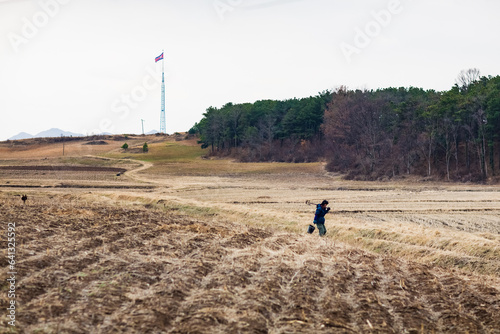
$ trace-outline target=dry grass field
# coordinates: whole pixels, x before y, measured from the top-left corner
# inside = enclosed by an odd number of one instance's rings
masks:
[[[12,144],[0,146],[0,170],[0,217],[5,231],[9,222],[16,222],[17,310],[16,327],[9,326],[7,316],[0,313],[0,332],[27,333],[371,333],[500,333],[500,187],[493,185],[430,183],[413,180],[379,183],[345,181],[324,171],[323,164],[238,163],[222,159],[206,159],[194,140],[180,141],[170,138],[159,140],[153,137],[128,139],[132,147],[139,147],[147,139],[150,150],[147,154],[122,151],[120,141],[91,148],[83,142],[74,142],[65,157],[51,145],[24,145],[22,151],[16,151]],[[305,234],[314,214],[314,207],[306,204],[308,200],[316,203],[327,198],[333,210],[327,217],[327,237]],[[0,307],[5,310],[8,305],[8,258],[0,259]],[[59,166],[51,171],[26,166]],[[118,177],[112,168],[123,168],[127,171]],[[6,233],[2,233],[3,250],[6,255]],[[25,205],[18,195],[29,195]]]

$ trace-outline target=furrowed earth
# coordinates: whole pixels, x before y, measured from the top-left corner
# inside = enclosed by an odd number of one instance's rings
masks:
[[[149,141],[149,153],[129,153],[118,148],[124,143],[107,139],[108,145],[85,145],[90,139],[67,143],[65,149],[69,156],[61,157],[57,143],[26,142],[22,152],[10,144],[0,144],[0,210],[4,256],[0,259],[0,332],[11,333],[500,333],[500,187],[493,185],[464,185],[420,182],[416,180],[380,183],[349,182],[325,172],[322,164],[241,164],[226,160],[205,159],[193,140],[137,136],[126,140],[132,148]],[[7,255],[7,223],[16,223],[16,327],[9,325],[7,315],[10,270]],[[315,203],[329,199],[333,213],[326,216],[327,238],[306,234],[315,208],[306,204],[306,199]],[[21,199],[22,193],[29,197],[25,204]]]

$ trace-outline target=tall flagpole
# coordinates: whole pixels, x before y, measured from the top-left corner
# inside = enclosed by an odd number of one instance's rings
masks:
[[[166,129],[165,108],[165,90],[164,69],[164,52],[162,49],[162,76],[161,97],[161,106],[160,127],[160,133],[162,133],[166,134]]]

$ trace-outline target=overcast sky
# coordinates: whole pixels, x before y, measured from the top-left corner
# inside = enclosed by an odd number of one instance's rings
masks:
[[[351,1],[329,0],[0,0],[0,140],[4,140],[22,131],[34,134],[53,127],[84,134],[105,132],[122,133],[141,133],[141,119],[145,120],[145,131],[160,129],[161,64],[153,60],[165,50],[166,104],[167,133],[188,130],[210,106],[219,107],[228,102],[239,103],[267,99],[282,99],[306,97],[344,84],[350,88],[419,87],[441,91],[451,89],[461,69],[479,68],[482,75],[500,75],[500,46],[498,42],[500,1],[490,0],[357,0]]]

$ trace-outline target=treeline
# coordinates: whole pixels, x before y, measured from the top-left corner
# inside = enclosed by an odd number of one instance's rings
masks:
[[[319,144],[323,137],[321,127],[323,123],[324,114],[332,96],[331,91],[325,91],[314,97],[281,101],[269,100],[264,100],[253,103],[235,104],[229,103],[220,108],[211,107],[207,109],[202,120],[189,131],[191,134],[198,133],[203,148],[209,147],[213,155],[230,155],[244,161],[271,161],[296,162],[315,161],[325,155]]]
[[[210,147],[212,154],[231,155],[243,161],[275,161],[298,162],[327,160],[327,169],[344,173],[351,179],[377,179],[408,175],[418,175],[450,180],[469,181],[482,181],[500,173],[500,76],[481,77],[477,69],[461,72],[457,80],[457,84],[448,91],[439,92],[417,88],[391,88],[375,90],[349,90],[344,87],[321,93],[314,97],[281,101],[258,101],[252,104],[227,104],[221,108],[209,108],[201,121],[189,131],[199,133],[201,145]]]

